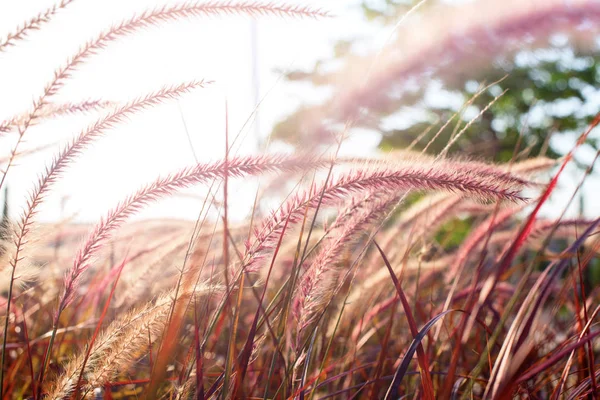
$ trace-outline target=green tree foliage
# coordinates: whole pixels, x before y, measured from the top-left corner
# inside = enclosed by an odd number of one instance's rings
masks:
[[[422,148],[439,128],[456,113],[461,112],[427,151],[437,155],[445,146],[452,133],[462,128],[492,102],[491,108],[480,115],[449,151],[501,161],[511,160],[516,146],[522,151],[521,156],[535,156],[541,154],[556,157],[565,153],[574,139],[600,110],[600,93],[595,87],[600,74],[599,59],[588,46],[578,46],[559,31],[545,38],[543,42],[509,55],[498,54],[495,58],[479,62],[472,68],[456,68],[452,66],[439,69],[433,77],[398,96],[391,92],[385,107],[368,109],[368,117],[356,121],[354,127],[373,130],[381,134],[380,149],[407,148],[426,128],[434,126],[415,148]],[[336,121],[334,116],[328,114],[329,107],[346,88],[343,84],[334,84],[337,72],[358,59],[373,59],[377,49],[372,49],[366,53],[360,38],[338,41],[332,58],[318,61],[311,71],[293,71],[287,76],[290,81],[305,82],[317,88],[325,88],[333,94],[321,104],[302,107],[275,126],[274,137],[296,145],[304,145],[303,141],[315,142],[324,138],[306,130],[315,128],[305,123],[310,115],[322,115],[340,124],[345,121]],[[364,1],[360,6],[368,23],[392,27],[411,8],[413,1]],[[480,88],[504,78],[483,92],[466,108],[462,107]],[[425,13],[438,4],[430,0],[415,12]],[[596,150],[598,146],[598,139],[590,139],[586,145]],[[471,4],[460,4],[461,8]]]

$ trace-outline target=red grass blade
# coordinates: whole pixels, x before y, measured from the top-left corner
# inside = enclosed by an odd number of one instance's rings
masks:
[[[97,324],[93,335],[87,347],[87,349],[82,366],[78,379],[73,396],[74,400],[78,398],[80,386],[82,381],[85,370],[86,365],[90,355],[96,339],[99,333],[115,291],[116,287],[121,275],[123,269],[126,264],[127,260],[127,255],[125,258],[117,268],[117,272],[115,280],[112,287]]]
[[[196,357],[196,400],[204,400],[205,396],[203,382],[203,359],[204,355],[200,341],[199,324],[197,313],[197,306],[195,303],[194,312],[194,337]]]
[[[433,384],[430,376],[429,367],[425,353],[421,344],[422,338],[416,342],[415,341],[421,332],[418,331],[415,320],[406,297],[401,287],[400,283],[393,270],[383,251],[374,239],[373,242],[377,248],[388,270],[404,309],[413,338],[413,342],[415,343],[419,365],[421,371],[422,383],[425,398],[429,400],[434,400],[434,395]],[[386,399],[396,398],[397,389],[400,382],[399,379],[396,384],[392,384],[386,395]],[[423,332],[423,336],[430,330],[428,329]],[[408,360],[412,359],[412,354],[411,356]]]
[[[414,353],[422,346],[421,342],[425,336],[434,325],[438,321],[446,315],[446,314],[461,310],[447,310],[431,319],[416,335],[404,356],[402,361],[394,375],[393,379],[385,398],[386,400],[398,398],[398,389],[402,379],[406,374]]]

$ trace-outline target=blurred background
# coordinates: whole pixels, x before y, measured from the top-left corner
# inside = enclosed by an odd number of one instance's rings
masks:
[[[226,106],[233,154],[249,154],[264,151],[308,151],[321,154],[336,146],[331,140],[349,118],[355,121],[342,146],[341,155],[366,156],[408,147],[420,150],[448,120],[452,121],[426,151],[438,155],[454,132],[467,128],[448,153],[505,163],[517,153],[520,159],[544,154],[556,158],[566,154],[600,108],[598,38],[593,21],[600,9],[589,6],[589,16],[577,14],[581,1],[494,1],[329,0],[289,2],[330,10],[332,18],[314,21],[230,16],[193,19],[164,24],[113,43],[78,69],[55,101],[74,102],[99,99],[119,104],[165,86],[195,79],[212,81],[206,88],[140,113],[96,142],[56,186],[44,205],[39,219],[50,221],[65,218],[86,222],[97,220],[121,199],[158,176],[189,165],[223,158],[225,144]],[[41,30],[30,34],[27,40],[0,54],[0,120],[25,112],[57,68],[84,43],[109,26],[152,7],[175,1],[85,1],[74,1]],[[21,150],[22,154],[7,179],[9,213],[16,218],[39,174],[55,153],[99,114],[82,115],[66,115],[32,127]],[[599,133],[594,132],[578,151],[554,198],[544,208],[546,214],[558,215],[597,153]],[[198,188],[149,207],[136,218],[196,218],[207,189]],[[0,37],[55,2],[38,0],[0,3]],[[568,214],[600,215],[600,181],[594,170]],[[245,181],[232,185],[231,217],[240,220],[249,215],[258,183]],[[5,160],[17,137],[13,132],[0,135],[0,159]],[[518,21],[518,9],[538,6],[540,21]],[[503,15],[512,15],[512,23],[503,20]]]

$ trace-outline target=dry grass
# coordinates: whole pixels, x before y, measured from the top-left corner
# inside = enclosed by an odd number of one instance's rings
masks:
[[[314,155],[261,154],[242,158],[228,153],[222,161],[196,165],[166,174],[129,195],[95,225],[41,224],[36,219],[40,206],[66,171],[96,141],[130,116],[210,84],[205,79],[162,88],[119,106],[101,98],[77,103],[52,103],[73,71],[116,39],[168,21],[229,14],[322,18],[329,14],[309,7],[239,2],[188,2],[146,11],[97,35],[61,66],[28,111],[0,122],[1,135],[14,138],[15,145],[2,162],[2,188],[31,126],[68,113],[111,110],[82,131],[47,164],[18,218],[3,225],[0,261],[2,336],[1,398],[241,398],[511,398],[596,398],[600,376],[597,317],[600,291],[590,272],[599,270],[598,219],[543,219],[539,215],[575,149],[560,161],[538,158],[502,165],[403,150],[375,159]],[[348,114],[347,127],[334,134],[340,144],[358,116],[352,113],[363,106],[376,107],[381,87],[431,58],[432,48],[456,50],[442,40],[411,47],[410,57],[401,61],[385,54],[366,80],[340,100],[339,112]],[[228,219],[228,180],[258,176],[277,182],[281,177],[298,184],[269,215],[253,214],[249,220],[235,225]],[[147,205],[194,185],[213,185],[221,185],[224,196],[203,198],[203,211],[196,222],[172,221],[127,222],[129,218]],[[536,35],[551,34],[552,28],[538,16],[561,12],[557,1],[540,9],[526,8],[517,13],[500,12],[491,33],[510,32],[505,41],[494,35],[495,50],[511,46],[527,21]],[[40,29],[72,1],[63,0],[15,29],[0,41],[0,52],[9,53],[31,30]],[[597,15],[597,6],[575,0],[560,27]],[[468,220],[470,225],[458,244],[446,240],[453,234],[452,224]],[[598,116],[580,136],[579,147],[600,121]],[[279,190],[262,190],[256,199],[278,198]],[[465,27],[464,37],[478,31],[478,20]],[[219,209],[219,218],[210,217],[208,208]]]

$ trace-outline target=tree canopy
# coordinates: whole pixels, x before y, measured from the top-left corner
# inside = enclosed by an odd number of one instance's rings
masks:
[[[538,9],[509,13],[505,10],[515,5],[510,2],[482,1],[454,4],[429,1],[420,7],[395,30],[393,39],[384,50],[366,49],[361,38],[338,41],[332,58],[318,61],[311,71],[291,71],[286,77],[291,81],[309,83],[312,87],[325,89],[329,94],[321,104],[302,106],[274,127],[273,137],[298,145],[326,143],[331,136],[326,132],[337,129],[350,119],[354,129],[367,129],[381,134],[380,149],[406,148],[422,136],[415,148],[422,148],[447,121],[453,120],[427,150],[436,155],[446,146],[451,136],[466,128],[449,151],[502,161],[511,160],[516,145],[524,156],[548,155],[555,158],[569,150],[564,141],[573,140],[600,110],[600,94],[596,86],[600,71],[595,32],[586,23],[585,12],[599,12],[598,7],[592,9],[562,8],[551,0]],[[363,2],[360,6],[367,22],[392,27],[418,2],[381,0]],[[460,24],[446,23],[457,19],[444,16],[450,13],[461,15]],[[591,138],[586,145],[597,151],[598,138]]]

